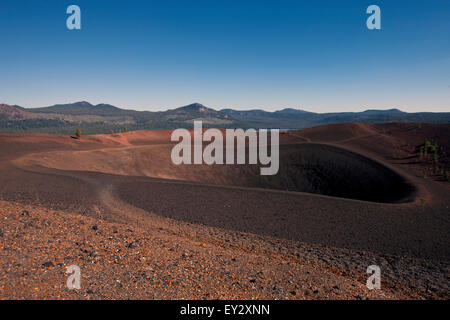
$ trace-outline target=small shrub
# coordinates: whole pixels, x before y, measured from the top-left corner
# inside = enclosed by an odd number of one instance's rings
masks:
[[[80,138],[82,134],[81,129],[79,128],[77,128],[75,134],[78,138]]]

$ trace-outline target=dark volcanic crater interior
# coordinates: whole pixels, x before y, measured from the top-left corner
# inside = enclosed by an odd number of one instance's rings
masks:
[[[277,175],[269,176],[260,175],[259,165],[245,165],[223,166],[218,165],[208,166],[201,166],[202,169],[192,167],[190,171],[183,180],[192,180],[201,182],[237,186],[264,188],[311,193],[330,196],[386,203],[392,203],[407,202],[412,200],[415,188],[401,176],[384,165],[360,155],[343,149],[326,145],[306,143],[308,144],[280,145],[280,167]]]
[[[311,193],[369,201],[392,203],[409,201],[416,189],[402,177],[390,169],[379,163],[357,154],[338,148],[325,145],[311,144],[301,144],[299,145],[282,147],[280,151],[280,168],[277,176],[259,176],[255,181],[250,183],[260,187]]]
[[[306,143],[299,144],[280,144],[279,172],[272,176],[261,176],[260,171],[260,165],[203,165],[186,164],[176,165],[171,161],[171,152],[174,145],[166,144],[74,152],[65,152],[33,155],[28,160],[32,163],[62,170],[70,170],[99,172],[117,175],[139,176],[231,186],[261,188],[301,192],[384,203],[396,203],[413,201],[416,189],[401,176],[384,165],[358,154],[340,148],[322,144]]]

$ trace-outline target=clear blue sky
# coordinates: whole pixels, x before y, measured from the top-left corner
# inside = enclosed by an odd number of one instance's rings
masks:
[[[35,107],[85,100],[95,103],[110,103],[120,107],[141,110],[159,110],[199,102],[211,107],[244,109],[259,108],[270,110],[291,107],[317,112],[340,111],[357,111],[369,108],[385,109],[395,107],[408,111],[450,111],[450,0],[410,1],[394,0],[384,1],[332,0],[303,1],[225,0],[191,1],[160,0],[156,1],[66,0],[0,0],[0,102]],[[82,30],[69,31],[66,27],[66,8],[72,4],[80,5],[82,15]],[[371,31],[366,28],[366,9],[371,3],[381,7],[382,29]]]

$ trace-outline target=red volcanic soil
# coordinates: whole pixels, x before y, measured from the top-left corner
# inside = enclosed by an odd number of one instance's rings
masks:
[[[170,131],[140,131],[124,133],[118,136],[104,135],[84,136],[78,140],[62,135],[0,133],[0,212],[3,223],[0,228],[0,298],[39,298],[88,299],[107,298],[165,299],[188,298],[196,299],[259,298],[272,299],[449,298],[449,227],[450,185],[445,175],[450,168],[448,160],[450,125],[414,124],[385,124],[367,125],[352,123],[323,126],[280,134],[280,174],[272,177],[260,177],[258,166],[183,165],[175,167],[169,159],[174,143],[170,142]],[[65,268],[73,263],[82,269],[82,289],[73,291],[65,288]],[[367,266],[378,264],[382,271],[382,291],[371,291],[365,287]],[[419,150],[427,139],[440,147],[438,160],[419,156]]]

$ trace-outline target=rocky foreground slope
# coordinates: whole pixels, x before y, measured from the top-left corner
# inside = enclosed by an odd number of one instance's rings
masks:
[[[252,239],[251,235],[239,234],[234,235],[215,230],[208,236],[186,237],[184,228],[175,222],[165,227],[156,225],[150,229],[99,220],[77,214],[59,211],[33,206],[25,206],[2,201],[0,205],[1,228],[0,233],[0,298],[5,299],[256,299],[395,299],[448,298],[448,293],[440,291],[438,287],[424,286],[415,287],[386,278],[381,291],[367,289],[364,280],[364,268],[354,262],[374,258],[362,253],[341,252],[330,258],[339,251],[304,245],[296,245],[297,254],[293,255],[289,247],[279,247],[279,253],[273,249],[279,244],[276,239]],[[69,290],[66,286],[68,275],[65,270],[71,265],[78,265],[81,270],[81,290]],[[339,255],[348,257],[348,269],[343,271]],[[259,246],[265,242],[273,242],[269,247]],[[392,262],[385,258],[386,267]]]

